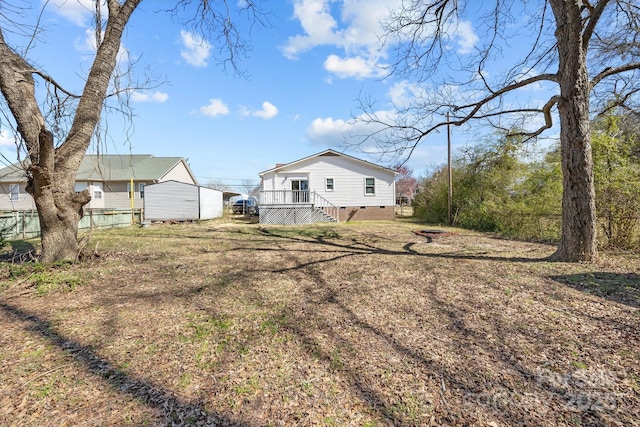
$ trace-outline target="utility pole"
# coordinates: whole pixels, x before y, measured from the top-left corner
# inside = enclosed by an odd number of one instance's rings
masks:
[[[453,225],[452,208],[452,170],[451,147],[451,136],[449,118],[449,112],[447,112],[447,131],[448,153],[448,217],[449,225]]]

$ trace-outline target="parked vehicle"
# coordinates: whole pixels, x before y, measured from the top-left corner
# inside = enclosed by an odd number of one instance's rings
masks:
[[[234,202],[232,206],[232,210],[234,214],[239,214],[258,215],[259,211],[257,201],[254,199],[241,199]]]

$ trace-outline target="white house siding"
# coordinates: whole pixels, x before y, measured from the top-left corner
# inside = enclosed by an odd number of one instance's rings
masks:
[[[189,183],[196,185],[198,184],[194,179],[194,178],[189,172],[184,163],[181,161],[173,167],[173,168],[160,178],[159,182],[169,181],[173,180],[174,181]]]
[[[131,201],[127,190],[129,182],[105,182],[103,185],[103,200],[104,198],[103,206],[107,206],[111,209],[131,209]],[[140,198],[138,193],[134,193],[134,208],[139,209],[143,207],[143,202]],[[134,185],[137,190],[137,186],[134,180]]]
[[[19,200],[15,201],[10,200],[10,184],[6,183],[0,184],[0,210],[5,210],[9,211],[16,210],[34,210],[36,209],[34,201],[30,194],[25,191],[26,182],[21,182],[19,185]]]
[[[394,183],[395,175],[391,171],[370,165],[342,156],[329,155],[316,157],[294,164],[295,169],[281,168],[264,176],[263,190],[291,190],[291,179],[307,178],[309,182],[309,191],[314,191],[338,207],[363,206],[393,206],[395,202],[395,188]],[[365,195],[365,177],[375,178],[375,195]],[[333,178],[334,184],[334,191],[326,191],[325,184],[325,178]]]
[[[281,166],[261,174],[263,190],[291,190],[291,180],[308,179],[308,190],[320,196],[339,209],[329,211],[340,221],[373,220],[393,220],[395,216],[395,175],[394,171],[334,152],[330,151]],[[260,210],[260,221],[268,223],[305,223],[307,216],[299,215],[306,206],[285,204],[263,205]],[[375,195],[365,194],[365,178],[375,178]],[[326,178],[333,178],[333,190],[326,190]]]
[[[93,209],[104,209],[105,205],[105,197],[107,189],[104,183],[100,182],[91,182],[88,186],[90,193],[92,198],[87,207]],[[96,191],[100,189],[101,191],[101,198],[96,198],[95,195]]]

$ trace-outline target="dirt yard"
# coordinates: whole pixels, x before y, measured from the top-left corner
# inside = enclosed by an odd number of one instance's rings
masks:
[[[211,425],[234,426],[624,426],[640,425],[640,256],[606,254],[595,264],[548,263],[545,258],[555,250],[551,246],[510,241],[458,230],[434,233],[431,227],[404,221],[283,227],[225,221],[196,224],[165,225],[95,232],[83,250],[87,257],[82,263],[44,267],[37,264],[12,262],[8,255],[0,268],[0,426],[102,426]]]

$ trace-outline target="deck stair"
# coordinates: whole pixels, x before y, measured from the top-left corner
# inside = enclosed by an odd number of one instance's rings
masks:
[[[320,222],[338,222],[338,208],[319,194],[314,191],[280,190],[273,190],[269,191],[260,191],[260,198],[259,208],[260,216],[260,223],[275,224],[306,224]]]

